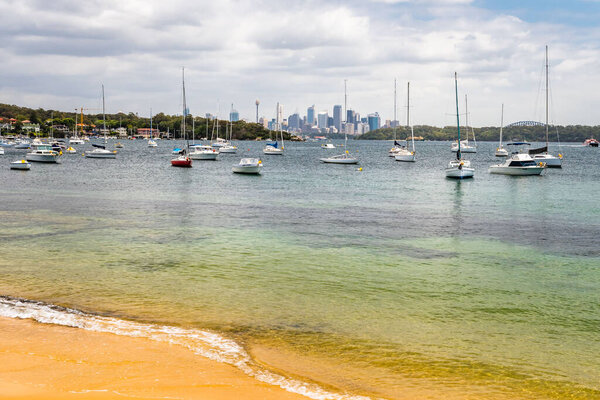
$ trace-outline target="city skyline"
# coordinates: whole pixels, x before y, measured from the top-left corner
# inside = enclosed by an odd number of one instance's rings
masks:
[[[600,105],[595,95],[600,85],[595,73],[600,65],[599,29],[594,24],[600,14],[600,3],[578,0],[563,4],[547,4],[536,0],[531,2],[472,0],[398,0],[294,3],[265,1],[258,7],[254,2],[188,2],[176,1],[165,4],[160,2],[85,3],[74,5],[67,1],[2,2],[0,10],[11,16],[2,27],[4,60],[0,68],[5,79],[0,89],[0,102],[24,106],[69,111],[80,107],[99,108],[101,83],[105,83],[107,112],[133,112],[145,116],[150,108],[174,115],[181,109],[179,69],[185,65],[189,112],[195,115],[215,114],[225,119],[233,102],[241,119],[255,121],[256,99],[261,100],[259,114],[271,120],[278,102],[301,113],[309,105],[316,104],[315,119],[325,107],[333,118],[331,106],[344,104],[344,79],[348,82],[348,109],[360,110],[363,116],[378,112],[382,121],[393,119],[393,81],[398,80],[397,119],[403,120],[405,82],[411,81],[411,111],[413,123],[440,126],[453,124],[452,75],[458,71],[460,94],[469,93],[472,126],[499,125],[501,103],[505,103],[505,121],[542,120],[541,85],[545,44],[550,45],[551,123],[562,125],[575,124],[599,125],[595,111]]]

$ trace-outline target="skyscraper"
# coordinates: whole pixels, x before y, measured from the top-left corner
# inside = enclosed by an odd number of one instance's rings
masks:
[[[318,113],[318,129],[327,128],[328,122],[328,113],[327,111],[323,111]]]
[[[315,124],[315,106],[314,104],[310,107],[308,107],[307,112],[307,124],[311,125],[311,126]]]
[[[333,124],[339,132],[341,131],[342,113],[342,106],[340,105],[334,105],[333,110]]]
[[[368,114],[367,118],[369,127],[369,130],[372,131],[380,128],[380,118],[379,113],[375,112],[376,113]]]
[[[291,130],[296,130],[300,129],[300,117],[298,113],[294,113],[288,117],[288,128]]]
[[[346,122],[349,123],[354,123],[356,122],[355,119],[354,111],[350,109],[346,111]]]

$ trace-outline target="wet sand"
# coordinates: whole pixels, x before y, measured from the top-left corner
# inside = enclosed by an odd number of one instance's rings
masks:
[[[0,399],[120,399],[124,398],[147,399],[196,399],[211,400],[240,399],[264,399],[299,400],[305,397],[259,381],[246,375],[235,367],[201,357],[182,347],[154,341],[144,338],[133,338],[66,327],[10,318],[0,318]]]

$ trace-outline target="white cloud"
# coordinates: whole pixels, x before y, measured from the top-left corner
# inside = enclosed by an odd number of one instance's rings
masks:
[[[1,24],[3,62],[0,71],[6,82],[0,90],[0,102],[69,110],[82,105],[97,104],[100,81],[106,84],[108,109],[146,113],[150,107],[172,113],[179,111],[180,66],[187,66],[188,102],[194,113],[216,112],[218,100],[224,115],[231,102],[249,119],[254,115],[254,99],[260,98],[264,116],[273,116],[276,101],[286,104],[286,113],[304,110],[313,103],[323,110],[343,101],[343,79],[348,79],[350,105],[364,115],[377,110],[386,119],[392,115],[392,79],[413,81],[414,123],[453,124],[447,115],[452,108],[452,72],[459,71],[461,92],[468,91],[475,125],[497,124],[499,103],[507,103],[507,120],[533,119],[545,43],[551,43],[551,76],[557,110],[556,123],[598,123],[596,114],[589,111],[595,105],[599,82],[595,75],[600,61],[596,29],[529,23],[508,15],[499,15],[474,7],[469,0],[391,1],[364,3],[299,2],[266,0],[260,2],[242,1],[93,1],[89,2],[57,1],[37,1],[0,2],[0,14],[13,16]]]

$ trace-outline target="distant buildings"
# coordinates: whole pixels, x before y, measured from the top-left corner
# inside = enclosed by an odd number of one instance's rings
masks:
[[[321,111],[323,112],[319,112],[318,117],[317,125],[320,130],[322,130],[328,127],[328,112],[326,111]]]
[[[376,111],[375,113],[369,114],[368,113],[367,120],[369,128],[370,131],[375,130],[380,128],[380,119],[379,115]]]
[[[315,105],[310,106],[312,107],[308,107],[307,112],[307,114],[306,123],[311,126],[315,125]]]
[[[342,106],[340,105],[334,105],[333,110],[333,124],[339,133],[341,131],[342,113]]]
[[[239,121],[239,113],[237,110],[233,109],[232,109],[229,115],[229,120],[233,122]]]

